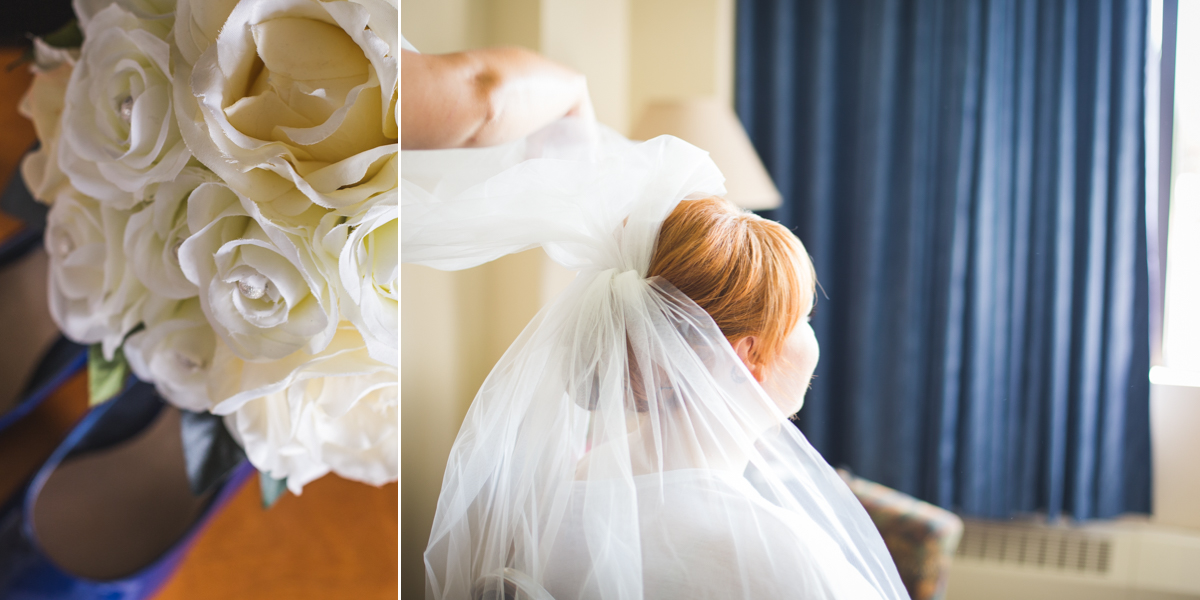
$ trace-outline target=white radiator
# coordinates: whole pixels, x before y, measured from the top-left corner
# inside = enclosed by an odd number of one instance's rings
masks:
[[[1037,524],[965,520],[964,532],[951,568],[947,600],[1029,599],[1080,600],[1136,599],[1153,600],[1200,599],[1200,531],[1166,527],[1139,520],[1125,520],[1078,526],[1049,526]]]

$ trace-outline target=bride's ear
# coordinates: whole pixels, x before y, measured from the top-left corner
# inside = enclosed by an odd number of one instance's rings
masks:
[[[756,363],[751,360],[751,355],[759,341],[756,336],[746,336],[739,339],[732,344],[736,353],[755,379],[760,383],[763,381],[764,370],[761,364]]]

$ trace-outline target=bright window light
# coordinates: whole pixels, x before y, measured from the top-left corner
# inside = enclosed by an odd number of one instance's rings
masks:
[[[1178,30],[1176,59],[1173,176],[1168,234],[1163,352],[1163,367],[1176,375],[1168,378],[1200,384],[1200,377],[1200,62],[1192,59],[1200,55],[1200,0],[1181,0],[1178,5]],[[1168,377],[1159,369],[1159,377]]]

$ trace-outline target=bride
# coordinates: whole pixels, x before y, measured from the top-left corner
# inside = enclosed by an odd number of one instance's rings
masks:
[[[521,141],[486,149],[402,153],[402,260],[456,270],[536,246],[579,275],[557,300],[538,314],[488,376],[466,416],[450,456],[425,559],[428,598],[544,599],[773,598],[907,598],[891,558],[860,503],[787,418],[799,410],[819,355],[807,318],[814,301],[815,274],[800,240],[784,227],[740,210],[721,199],[724,179],[705,152],[669,136],[638,144],[579,119],[565,119]]]

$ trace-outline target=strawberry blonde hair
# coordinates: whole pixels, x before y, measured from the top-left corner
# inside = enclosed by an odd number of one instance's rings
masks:
[[[751,351],[750,361],[770,366],[799,319],[811,310],[815,296],[815,274],[811,260],[800,240],[786,227],[743,210],[720,198],[711,198],[681,202],[662,224],[647,275],[666,279],[708,313],[731,343],[747,336],[757,336],[758,342]]]

